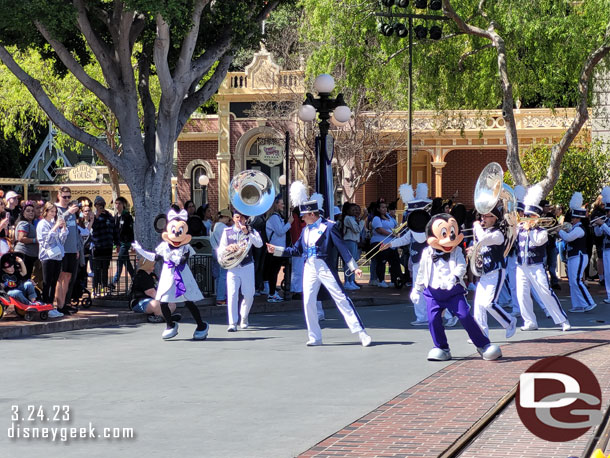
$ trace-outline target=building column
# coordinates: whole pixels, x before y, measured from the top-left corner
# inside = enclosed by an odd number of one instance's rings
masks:
[[[218,164],[218,210],[228,208],[229,204],[229,199],[228,190],[230,182],[230,119],[229,102],[223,101],[218,104],[219,127],[217,160]]]
[[[442,170],[446,164],[443,160],[438,162],[431,162],[431,164],[434,168],[435,190],[435,197],[442,197]]]

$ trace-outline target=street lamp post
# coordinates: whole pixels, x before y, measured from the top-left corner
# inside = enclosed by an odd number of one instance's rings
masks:
[[[413,93],[413,81],[412,66],[413,58],[412,54],[413,42],[413,34],[414,30],[418,39],[424,39],[429,35],[432,40],[437,40],[441,38],[442,34],[441,28],[437,25],[430,26],[430,30],[420,24],[413,28],[413,19],[428,20],[451,20],[445,16],[436,15],[405,13],[399,13],[393,10],[392,7],[406,8],[409,4],[409,0],[382,0],[382,4],[388,8],[388,12],[374,14],[379,17],[386,17],[391,19],[402,18],[408,18],[408,28],[403,24],[399,22],[392,24],[388,24],[383,22],[379,24],[378,31],[383,35],[389,37],[395,33],[399,38],[405,38],[407,35],[409,40],[408,51],[408,133],[407,156],[407,183],[411,185],[412,163],[412,135],[413,113],[412,105]],[[429,7],[426,0],[415,0],[415,8],[424,9],[427,7],[433,10],[440,10],[442,6],[440,0],[431,0]]]
[[[352,112],[346,104],[341,93],[335,98],[330,97],[335,85],[333,77],[327,74],[321,74],[314,80],[314,87],[320,96],[316,99],[311,93],[307,93],[305,101],[299,110],[298,116],[302,121],[307,122],[315,120],[317,112],[319,119],[319,127],[320,135],[316,137],[316,158],[317,162],[316,181],[316,191],[324,196],[323,210],[326,218],[332,218],[332,210],[334,206],[334,189],[332,169],[332,161],[334,149],[332,136],[328,134],[330,123],[331,113],[337,122],[342,123],[349,121]]]

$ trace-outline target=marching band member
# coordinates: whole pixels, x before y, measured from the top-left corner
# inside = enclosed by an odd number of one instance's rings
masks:
[[[517,256],[517,244],[514,244],[506,258],[506,264],[507,262],[505,280],[499,298],[500,303],[505,306],[509,305],[511,309],[510,315],[517,318],[521,316],[519,305],[516,295],[516,278]],[[523,200],[526,193],[525,187],[518,185],[514,187],[514,194],[517,202],[516,205],[516,210],[520,217],[523,217],[524,205]]]
[[[547,231],[527,221],[519,224],[517,239],[518,246],[517,257],[516,286],[517,296],[524,321],[523,331],[529,331],[538,329],[536,317],[533,310],[533,303],[530,291],[532,287],[556,324],[562,324],[562,331],[569,331],[571,327],[566,315],[555,293],[551,290],[546,272],[543,264],[545,253],[545,245],[548,240]],[[542,197],[542,189],[538,184],[529,188],[524,200],[525,208],[524,215],[535,220],[541,216],[542,208],[538,205]]]
[[[575,192],[572,196],[570,203],[572,228],[570,231],[560,230],[558,236],[567,243],[568,271],[568,276],[570,287],[570,292],[572,303],[572,308],[568,312],[586,312],[591,310],[597,306],[582,280],[584,272],[589,260],[587,252],[586,241],[586,235],[581,223],[581,218],[586,217],[586,210],[582,207],[583,197],[581,193]]]
[[[498,297],[505,279],[506,271],[506,261],[504,254],[506,244],[504,235],[497,225],[502,218],[502,211],[496,206],[490,213],[481,215],[481,221],[474,222],[473,230],[475,239],[482,247],[479,253],[482,258],[482,274],[476,287],[473,315],[485,335],[489,337],[489,330],[487,322],[487,313],[491,314],[506,331],[506,339],[512,337],[515,333],[517,320],[502,309],[498,304]]]
[[[293,205],[299,203],[301,216],[307,225],[303,230],[300,237],[293,246],[285,248],[267,244],[268,251],[275,256],[301,256],[305,258],[303,278],[303,295],[304,307],[309,339],[305,345],[310,346],[317,346],[322,345],[322,335],[319,323],[316,302],[319,289],[323,285],[328,291],[345,320],[352,333],[358,333],[363,346],[368,347],[371,343],[372,339],[366,332],[352,301],[346,296],[338,276],[336,269],[328,264],[329,255],[333,247],[337,249],[348,266],[360,277],[362,273],[343,241],[340,233],[334,223],[321,217],[319,210],[321,206],[322,195],[315,195],[319,200],[306,201],[306,192],[303,184],[297,181],[292,184],[290,192]]]
[[[414,231],[414,228],[410,228],[400,237],[380,246],[380,250],[384,250],[388,248],[395,248],[407,245],[410,255],[412,278],[416,279],[418,274],[422,252],[427,247],[427,239],[424,225],[422,225],[422,232]],[[412,186],[404,184],[399,187],[399,193],[403,202],[408,210],[408,214],[423,215],[421,219],[422,223],[426,222],[430,219],[424,209],[428,205],[430,201],[424,198],[418,199],[414,197]],[[428,320],[426,302],[424,296],[420,295],[419,299],[414,305],[414,309],[416,320],[409,323],[414,326],[428,326]],[[451,327],[455,326],[458,321],[458,317],[452,315],[447,309],[444,313],[446,320],[446,326]],[[424,188],[425,183],[421,183],[417,185],[420,192],[420,197],[427,196],[427,186]],[[421,213],[415,214],[416,211]]]
[[[238,266],[227,269],[227,286],[228,332],[235,332],[238,318],[238,299],[240,288],[243,296],[240,311],[241,319],[239,328],[244,329],[249,327],[248,316],[253,302],[255,290],[254,264],[252,253],[252,248]],[[247,217],[241,213],[237,209],[233,209],[233,219],[234,225],[225,229],[223,233],[217,250],[220,258],[225,251],[234,252],[240,249],[240,245],[250,240],[253,247],[259,248],[263,246],[262,238],[258,232],[247,225]]]
[[[602,189],[602,199],[605,205],[606,217],[598,219],[594,224],[595,235],[599,237],[603,235],[603,254],[604,278],[607,297],[603,302],[610,305],[610,187],[607,186]]]

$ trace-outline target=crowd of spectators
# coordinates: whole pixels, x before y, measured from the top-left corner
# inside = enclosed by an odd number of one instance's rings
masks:
[[[127,271],[124,278],[137,279],[131,288],[133,310],[151,315],[150,321],[159,321],[160,313],[154,301],[154,273],[150,264],[140,262],[136,268],[133,263],[134,219],[124,198],[119,196],[112,204],[115,212],[108,211],[105,199],[98,195],[92,203],[87,199],[74,200],[70,187],[65,186],[60,189],[55,203],[31,200],[21,201],[15,191],[0,192],[0,251],[3,273],[1,289],[21,300],[55,305],[51,318],[78,312],[71,303],[75,292],[91,286],[93,294],[103,294],[114,289],[122,278],[123,268]],[[349,201],[333,209],[333,218],[354,260],[375,252],[380,243],[387,243],[397,236],[396,229],[406,216],[396,217],[396,201],[388,202],[381,198],[365,208]],[[302,292],[303,259],[297,258],[280,258],[269,255],[262,249],[254,249],[256,295],[266,295],[269,302],[279,302],[292,298],[299,298]],[[208,203],[197,208],[193,201],[188,201],[183,205],[188,214],[189,233],[194,237],[209,237],[212,253],[211,273],[213,278],[217,305],[226,305],[226,271],[219,266],[217,249],[223,230],[232,224],[231,213],[228,208],[213,214]],[[278,197],[267,214],[250,218],[249,224],[261,234],[263,241],[279,246],[288,246],[298,239],[305,225],[296,208],[286,214],[283,199]],[[408,247],[383,250],[369,260],[370,284],[383,288],[410,283]],[[557,260],[565,261],[565,248],[561,239],[549,243],[546,263],[552,287],[560,289]],[[603,264],[600,257],[592,256],[591,266],[596,273],[586,271],[587,278],[603,281]],[[543,201],[544,214],[563,222],[563,207]],[[436,198],[431,203],[431,213],[450,212],[453,202]],[[360,289],[351,271],[345,269],[344,288],[348,290]],[[590,218],[606,214],[599,198],[590,208]],[[591,232],[589,251],[601,253],[601,239]],[[467,213],[465,227],[478,217],[472,209]],[[278,280],[282,268],[284,281],[280,286]],[[82,281],[86,285],[82,288],[74,287]],[[339,263],[336,253],[332,262]],[[390,281],[385,281],[388,269]]]

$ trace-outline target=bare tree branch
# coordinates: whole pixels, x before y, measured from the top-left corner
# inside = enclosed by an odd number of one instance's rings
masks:
[[[83,68],[66,48],[62,43],[52,37],[44,25],[37,21],[35,23],[38,30],[49,43],[63,63],[75,76],[81,83],[86,88],[98,97],[103,103],[112,108],[114,104],[112,102],[111,91],[96,80],[90,77]]]
[[[553,167],[553,164],[559,164],[563,157],[589,117],[588,108],[588,101],[589,85],[594,69],[599,62],[610,53],[610,21],[607,25],[602,45],[595,49],[587,57],[583,65],[579,79],[578,85],[580,98],[577,108],[576,115],[570,126],[564,134],[559,143],[553,146],[551,150],[551,154],[550,165],[546,177],[540,182],[545,196],[553,188],[559,177],[559,167]]]
[[[503,106],[502,111],[506,129],[505,135],[507,148],[507,165],[516,183],[523,185],[527,185],[527,180],[520,161],[517,129],[513,107],[514,102],[513,98],[512,85],[508,73],[505,44],[503,39],[495,30],[495,25],[492,20],[488,29],[484,30],[466,23],[455,11],[451,5],[450,0],[442,0],[443,10],[444,15],[452,19],[461,31],[468,34],[482,37],[490,41],[492,45],[497,51],[497,64],[503,92]],[[481,10],[485,0],[480,0],[479,7]]]
[[[201,17],[203,10],[210,0],[196,0],[191,18],[191,28],[183,40],[179,57],[175,72],[175,76],[179,78],[191,69],[191,63],[198,37]]]
[[[177,127],[176,138],[177,138],[188,119],[195,110],[215,93],[220,85],[223,81],[233,60],[233,56],[229,54],[222,56],[219,62],[212,77],[198,90],[187,97],[184,101],[181,107]]]
[[[138,90],[143,109],[143,129],[145,150],[149,163],[152,164],[154,160],[154,148],[156,124],[156,115],[155,106],[151,96],[150,87],[150,71],[152,50],[152,46],[146,46],[143,50],[138,63]]]
[[[87,15],[87,11],[84,0],[72,0],[78,12],[77,20],[79,29],[84,36],[88,44],[95,56],[101,68],[108,86],[112,88],[118,88],[119,84],[118,69],[116,68],[112,50],[99,38],[93,29]]]
[[[468,52],[463,54],[459,59],[458,64],[458,68],[459,68],[461,72],[463,69],[463,65],[466,59],[480,52],[488,49],[493,48],[493,45],[490,43],[481,47]]]
[[[154,46],[154,59],[161,88],[163,94],[170,98],[175,95],[175,90],[172,76],[170,70],[169,70],[168,55],[170,47],[170,38],[169,27],[168,25],[159,13],[156,18],[157,30],[157,35]]]
[[[121,160],[111,148],[103,141],[87,133],[70,122],[66,118],[55,106],[46,93],[38,80],[32,77],[22,69],[5,47],[0,45],[0,59],[19,80],[25,85],[41,107],[57,127],[73,138],[89,146],[97,151],[107,159],[114,166],[118,168],[122,165]]]

